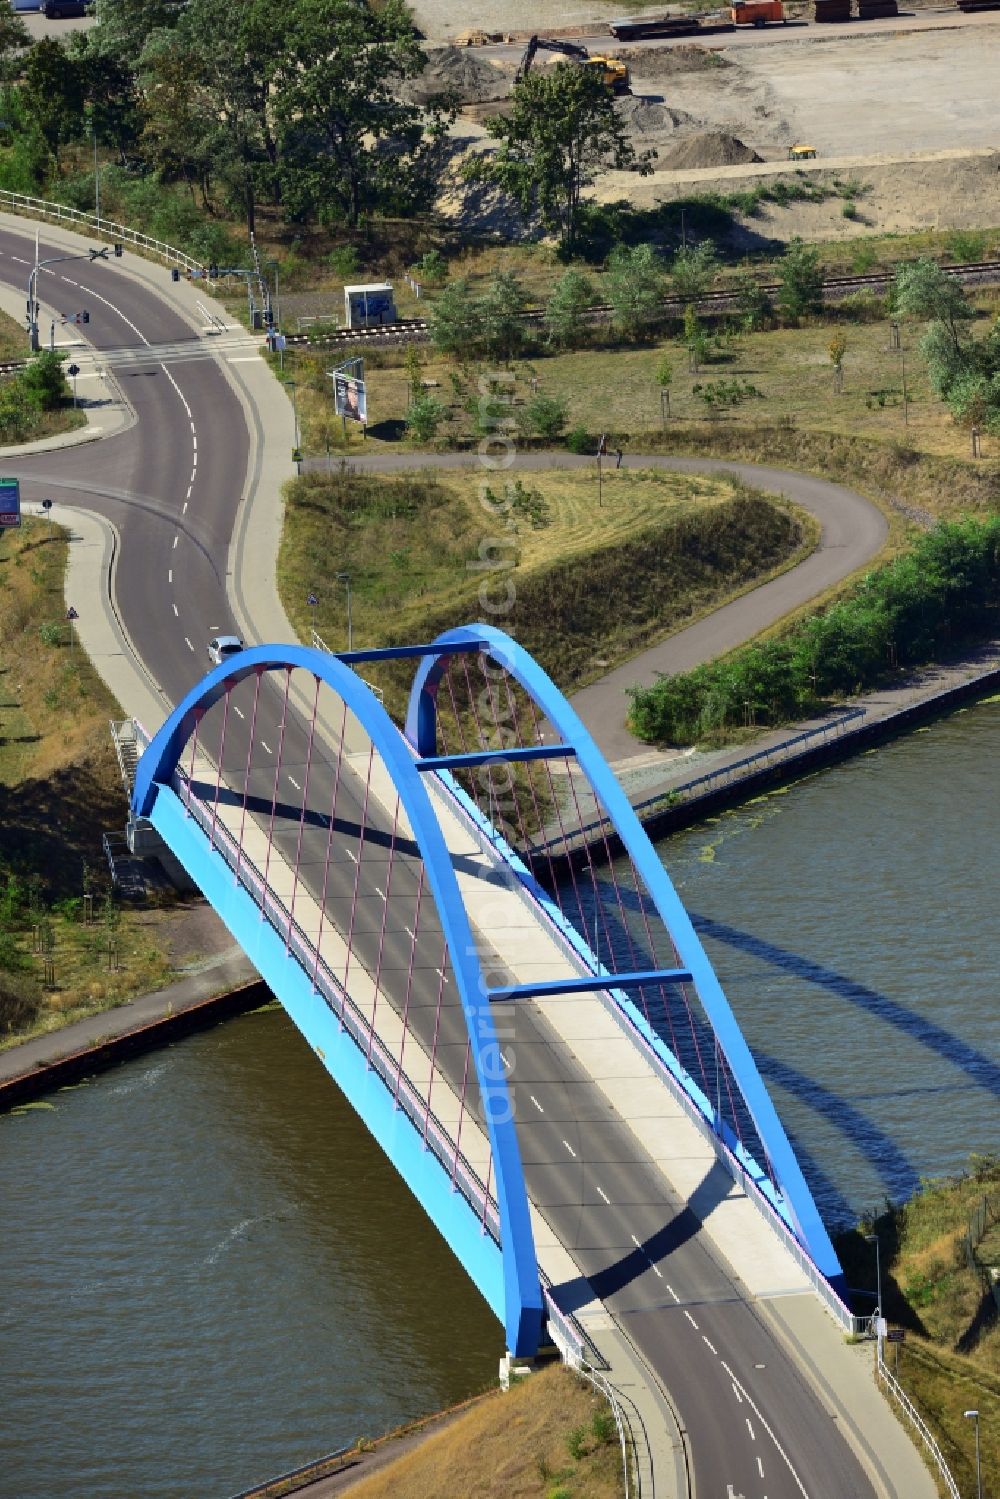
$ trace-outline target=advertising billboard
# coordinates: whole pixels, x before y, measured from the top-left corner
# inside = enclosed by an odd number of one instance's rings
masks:
[[[336,372],[334,377],[335,409],[338,416],[361,423],[367,424],[366,384],[364,380]]]
[[[19,482],[18,478],[0,478],[0,528],[11,528],[20,526],[21,522],[20,505]]]

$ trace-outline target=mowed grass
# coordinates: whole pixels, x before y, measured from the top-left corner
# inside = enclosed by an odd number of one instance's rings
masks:
[[[905,1328],[905,1343],[888,1347],[886,1359],[931,1426],[963,1494],[975,1494],[974,1432],[963,1411],[979,1410],[984,1495],[1000,1492],[1000,1327],[994,1303],[981,1278],[967,1263],[965,1241],[971,1216],[985,1197],[990,1203],[993,1228],[976,1250],[980,1265],[994,1263],[1000,1247],[1000,1158],[973,1158],[968,1173],[955,1178],[928,1181],[904,1206],[892,1207],[838,1245],[851,1284],[874,1290],[874,1251],[863,1239],[863,1232],[878,1232],[882,1256],[883,1292],[889,1324]]]
[[[312,473],[288,484],[286,515],[278,568],[279,585],[288,614],[303,638],[314,624],[330,649],[342,649],[346,642],[346,588],[338,573],[350,575],[354,646],[411,643],[472,619],[487,619],[521,639],[565,690],[581,684],[804,555],[816,542],[812,520],[786,504],[743,489],[732,480],[645,470],[616,470],[611,465],[600,494],[594,469],[457,473],[443,470],[386,479],[341,468],[330,474]],[[401,709],[405,673],[372,665],[371,675]]]
[[[592,1388],[558,1364],[518,1380],[508,1393],[491,1394],[392,1463],[350,1487],[356,1499],[440,1499],[444,1496],[475,1496],[479,1499],[550,1499],[554,1494],[570,1499],[617,1499],[624,1492],[620,1443],[608,1405]]]
[[[0,633],[6,645],[0,671],[0,885],[12,874],[26,887],[36,881],[37,914],[51,925],[55,984],[43,992],[35,1018],[11,1038],[0,1013],[0,1046],[27,1033],[54,1029],[69,1020],[116,1004],[128,996],[154,988],[167,972],[167,960],[138,913],[104,903],[110,882],[101,844],[101,832],[123,828],[127,807],[107,724],[122,713],[79,646],[71,646],[62,589],[68,549],[65,531],[28,518],[20,529],[0,534]],[[44,978],[43,955],[34,951],[31,919],[24,919],[15,933],[19,957],[16,977],[36,993]],[[84,926],[82,895],[93,891],[96,922]],[[118,956],[109,967],[108,941]]]

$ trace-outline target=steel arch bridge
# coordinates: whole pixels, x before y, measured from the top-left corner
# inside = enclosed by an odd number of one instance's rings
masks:
[[[132,819],[148,819],[201,888],[405,1179],[500,1318],[512,1353],[526,1356],[537,1348],[546,1311],[512,1098],[494,1015],[538,997],[598,995],[780,1234],[836,1295],[843,1289],[842,1270],[789,1141],[717,977],[669,877],[611,771],[573,709],[533,658],[509,636],[488,625],[449,630],[430,644],[332,654],[298,645],[264,645],[245,650],[208,674],[170,714],[139,760],[132,797]],[[519,974],[517,956],[482,938],[482,890],[515,892],[562,956],[559,972]],[[402,732],[355,666],[411,659],[416,666]]]

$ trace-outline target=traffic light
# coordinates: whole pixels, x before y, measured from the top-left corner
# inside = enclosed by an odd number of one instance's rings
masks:
[[[90,318],[89,311],[84,310],[81,315],[81,319],[84,324],[89,324]]]
[[[121,258],[123,254],[123,243],[114,243],[114,256],[117,258]]]
[[[173,282],[179,282],[180,278],[180,273],[178,267],[173,267],[171,270],[171,278]]]

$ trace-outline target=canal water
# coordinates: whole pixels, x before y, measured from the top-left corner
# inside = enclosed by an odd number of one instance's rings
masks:
[[[0,1121],[0,1499],[218,1499],[348,1441],[467,1395],[495,1379],[501,1330],[289,1021],[274,1007],[177,1044]],[[959,1168],[970,1153],[1000,1144],[1000,1025],[995,960],[1000,834],[995,768],[1000,758],[1000,702],[976,705],[907,738],[666,840],[660,851],[698,925],[831,1225],[915,1188],[920,1176]]]

